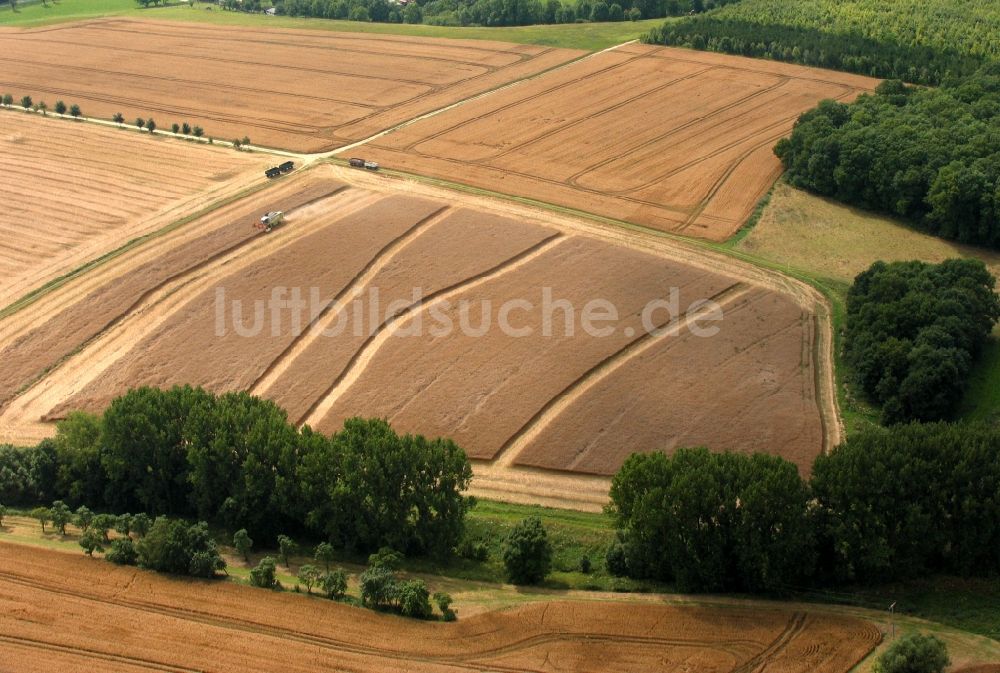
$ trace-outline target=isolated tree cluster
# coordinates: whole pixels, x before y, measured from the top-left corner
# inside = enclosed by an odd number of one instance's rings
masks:
[[[857,277],[848,294],[845,356],[864,392],[882,408],[884,422],[931,421],[949,418],[961,399],[977,358],[1000,315],[1000,301],[995,292],[995,280],[980,260],[952,259],[935,265],[916,261],[888,263],[878,262]]]

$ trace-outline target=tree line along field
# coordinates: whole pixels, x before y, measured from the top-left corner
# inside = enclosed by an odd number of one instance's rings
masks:
[[[782,170],[772,151],[774,143],[789,132],[798,116],[826,97],[848,102],[877,83],[867,78],[772,63],[639,45],[627,45],[593,56],[552,73],[416,123],[374,140],[365,150],[385,165],[644,225],[657,229],[715,240],[726,239],[739,228]]]
[[[127,120],[153,115],[158,121],[185,120],[203,127],[207,136],[226,139],[249,136],[254,143],[304,152],[328,150],[364,138],[419,115],[568,61],[581,54],[576,51],[481,41],[434,40],[396,36],[353,35],[306,31],[241,29],[239,33],[211,26],[112,19],[85,23],[0,33],[0,89],[42,100],[61,98],[78,102],[88,116],[107,118],[121,111]]]
[[[262,179],[261,171],[267,159],[211,147],[179,144],[112,129],[43,119],[36,115],[8,110],[0,111],[0,153],[4,158],[4,169],[0,173],[0,190],[4,195],[4,206],[0,211],[0,225],[4,233],[0,246],[5,271],[0,280],[0,308],[5,307],[30,291],[135,238],[154,231]]]
[[[294,595],[261,591],[225,582],[195,584],[54,551],[3,544],[0,549],[4,569],[0,576],[0,653],[20,670],[35,673],[90,671],[97,667],[125,671],[308,671],[333,667],[361,671],[400,670],[446,672],[489,670],[662,671],[679,673],[693,667],[721,672],[845,673],[876,646],[882,635],[873,624],[856,618],[774,609],[727,607],[676,607],[639,603],[587,602],[528,603],[511,609],[481,613],[446,624],[411,621]]]
[[[18,365],[5,371],[0,425],[9,439],[24,443],[52,433],[51,423],[75,409],[99,411],[114,397],[137,385],[199,384],[214,392],[245,389],[278,402],[294,421],[330,433],[352,415],[386,417],[399,431],[454,438],[481,466],[502,468],[541,467],[553,474],[598,475],[595,487],[606,497],[607,479],[630,452],[696,444],[740,451],[768,451],[792,459],[803,471],[837,435],[835,415],[827,407],[824,325],[810,301],[762,278],[644,250],[624,242],[518,214],[451,206],[437,193],[401,193],[370,179],[367,185],[344,186],[357,174],[323,165],[300,175],[266,196],[255,195],[192,223],[134,259],[117,260],[85,284],[56,292],[15,315],[22,326],[0,345],[4,359]],[[578,307],[596,297],[612,302],[621,316],[608,336],[588,336],[576,315],[574,331],[564,330],[564,314],[556,314],[552,336],[543,336],[541,308],[516,314],[511,323],[534,332],[528,337],[508,336],[497,326],[496,307],[511,299],[525,299],[541,307],[540,287]],[[317,287],[321,293],[313,328],[294,333],[287,317],[264,313],[256,336],[241,336],[230,321],[221,335],[217,330],[217,291],[224,290],[226,306],[268,299],[272,287]],[[705,314],[693,302],[713,298],[725,312],[720,333],[712,338],[692,337],[689,325]],[[647,301],[664,298],[679,287],[679,316],[662,311],[653,318],[662,335],[646,333],[638,316]],[[273,205],[287,211],[287,223],[266,236],[254,233],[251,215]],[[378,291],[380,318],[354,331],[358,296],[365,312]],[[494,322],[481,336],[461,329],[464,309],[477,327],[487,306]],[[440,315],[450,319],[453,330],[435,335]],[[335,337],[320,334],[339,324],[345,326]]]

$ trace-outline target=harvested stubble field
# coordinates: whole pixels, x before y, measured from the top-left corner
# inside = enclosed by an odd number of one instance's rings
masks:
[[[780,163],[771,151],[775,141],[790,132],[796,117],[826,97],[847,101],[876,86],[876,80],[854,75],[709,53],[631,44],[593,56],[541,77],[417,122],[373,141],[364,151],[387,166],[628,221],[662,230],[717,240],[725,239],[736,231],[780,173]]]
[[[808,471],[815,456],[837,439],[836,410],[830,408],[827,325],[814,317],[823,305],[802,288],[759,271],[672,244],[474,196],[448,202],[443,191],[322,165],[188,225],[135,256],[113,261],[93,278],[60,290],[13,316],[20,332],[0,344],[4,359],[18,365],[3,372],[0,408],[0,441],[34,441],[53,432],[51,423],[76,408],[100,412],[110,399],[137,385],[200,384],[214,391],[249,390],[285,406],[292,420],[330,432],[352,415],[385,417],[400,431],[452,437],[474,458],[479,488],[490,482],[510,497],[557,503],[553,483],[565,486],[566,503],[593,509],[607,500],[607,480],[629,452],[690,445],[781,454]],[[305,305],[297,324],[288,309],[257,311],[253,304],[272,299],[272,288],[299,288]],[[257,234],[249,225],[256,214],[275,206],[288,212],[288,221],[269,235]],[[599,298],[618,315],[584,328],[586,305]],[[642,324],[643,310],[653,300],[675,304],[646,316],[660,332],[649,333]],[[710,312],[695,303],[707,298],[721,306],[723,320],[709,324]],[[718,326],[718,334],[704,339],[691,334],[693,325]],[[506,316],[510,330],[499,327],[502,306],[514,307]],[[291,290],[278,297],[295,300]]]
[[[215,200],[222,199],[263,178],[264,157],[201,145],[178,143],[110,128],[43,117],[13,110],[0,111],[0,193],[4,196],[0,213],[0,253],[4,272],[0,278],[0,307],[4,307],[39,286],[142,235],[148,234]]]
[[[79,103],[87,115],[107,118],[120,110],[127,120],[152,116],[161,124],[186,121],[203,127],[207,135],[225,139],[249,136],[255,144],[315,153],[357,141],[425,113],[567,62],[583,52],[504,43],[277,29],[233,28],[178,23],[109,19],[0,34],[0,89],[52,102],[57,98]]]
[[[846,673],[881,640],[876,626],[856,618],[766,609],[687,607],[607,602],[566,602],[526,604],[516,608],[477,614],[452,623],[432,623],[407,620],[304,596],[263,591],[223,581],[180,580],[53,551],[0,543],[0,659],[21,673],[70,673],[96,670],[240,673],[319,670],[445,672],[474,671],[660,671],[672,673],[693,670],[726,673]]]

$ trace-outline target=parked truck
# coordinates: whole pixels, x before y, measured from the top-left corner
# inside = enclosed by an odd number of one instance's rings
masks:
[[[369,170],[379,170],[379,164],[373,161],[366,160],[361,158],[349,158],[349,166],[357,168],[363,168]]]

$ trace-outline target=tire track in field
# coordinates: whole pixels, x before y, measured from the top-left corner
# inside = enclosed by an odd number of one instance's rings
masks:
[[[760,653],[732,671],[730,673],[759,673],[781,653],[787,648],[790,643],[804,631],[807,619],[807,614],[800,612],[796,612],[792,616],[785,628],[777,638]]]
[[[824,79],[819,77],[809,77],[802,75],[791,75],[739,65],[734,62],[722,66],[728,69],[757,74],[781,77],[789,77],[796,80],[826,84],[845,89],[851,89],[850,94],[865,90],[863,87],[833,80]],[[668,47],[672,53],[668,56],[664,55],[665,51],[661,49],[647,53],[650,58],[671,61],[677,61],[695,64],[708,64],[712,61],[684,57],[676,54],[686,50]],[[777,61],[778,63],[790,66],[794,65],[805,72],[809,72],[822,69]],[[746,57],[735,57],[747,62],[759,60]],[[845,75],[866,76],[844,72]]]
[[[260,118],[228,117],[220,113],[187,109],[155,107],[160,104],[117,97],[107,98],[110,94],[87,94],[70,91],[55,91],[48,89],[39,89],[51,93],[66,95],[75,95],[86,100],[111,104],[116,103],[155,110],[167,114],[186,114],[209,120],[243,124],[251,127],[310,137],[333,131],[342,127],[355,125],[399,107],[416,103],[425,98],[444,93],[450,88],[467,84],[481,78],[485,78],[538,59],[554,51],[554,48],[545,48],[534,54],[523,54],[507,51],[485,50],[489,53],[500,53],[518,56],[518,60],[502,66],[495,66],[424,56],[415,57],[427,60],[442,60],[450,64],[458,63],[484,69],[482,73],[450,84],[442,85],[423,85],[429,87],[428,91],[394,105],[382,107],[360,104],[355,101],[345,101],[350,104],[372,110],[368,113],[334,126],[311,126],[299,124],[297,128],[302,130],[286,130],[254,122]],[[528,74],[509,83],[492,88],[463,100],[464,101],[536,77],[552,69],[537,73]],[[128,32],[139,33],[144,36],[150,33],[130,30],[108,29],[99,24],[92,24],[99,29],[117,32]],[[382,51],[349,49],[345,51],[374,55],[385,55]],[[179,82],[202,86],[209,86],[204,83],[179,79]],[[28,85],[5,82],[8,86],[23,87]],[[129,76],[129,74],[105,71],[116,76]],[[292,123],[270,118],[271,123]],[[274,42],[269,43],[287,46],[286,42]],[[581,59],[578,58],[561,65],[566,65]],[[41,64],[41,67],[56,67],[48,64]],[[372,76],[350,75],[361,78]],[[335,47],[329,51],[338,51]]]
[[[53,68],[65,71],[78,71],[83,78],[88,74],[93,73],[115,77],[132,78],[142,81],[167,82],[175,87],[189,85],[204,87],[227,91],[274,97],[280,96],[292,99],[300,99],[322,103],[348,104],[357,107],[384,110],[396,105],[376,105],[355,100],[334,98],[300,93],[214,82],[161,75],[157,75],[83,66],[59,65],[43,62],[7,57],[0,57],[0,62],[26,64],[41,68]],[[213,59],[214,62],[226,62],[261,67],[261,64],[257,64],[226,59]],[[374,76],[362,76],[354,75],[355,79],[372,80],[384,80]],[[140,53],[148,53],[142,50],[124,50]],[[430,88],[425,84],[413,84],[425,88]],[[290,66],[281,69],[298,69]],[[408,80],[398,80],[410,84]],[[167,55],[178,56],[177,54],[163,54]],[[166,89],[166,91],[172,91],[177,89]]]
[[[148,170],[149,165],[158,166],[164,165],[152,162],[160,157],[145,155],[150,161],[143,166],[130,166],[128,175],[121,174],[121,165],[97,159],[93,161],[82,157],[78,161],[69,156],[62,160],[67,173],[74,169],[81,171],[86,171],[85,175],[64,173],[59,175],[49,173],[25,156],[17,155],[5,162],[5,172],[11,173],[16,168],[18,177],[29,177],[37,179],[58,179],[59,183],[79,187],[82,193],[93,189],[95,181],[92,177],[97,170],[104,169],[99,174],[101,178],[108,177],[116,180],[112,183],[101,181],[102,185],[128,187],[130,197],[143,197],[143,203],[178,199],[189,193],[190,181],[171,183],[171,178],[176,177],[176,164],[171,163],[165,167],[169,170],[158,171]],[[47,152],[56,152],[62,149],[70,150],[71,148],[52,147],[53,143],[46,143],[43,149]],[[207,182],[211,178],[206,173],[198,178]],[[136,180],[150,181],[136,184]],[[50,199],[53,195],[49,193],[45,196]],[[141,211],[144,206],[136,206]]]
[[[31,655],[37,655],[39,650],[59,653],[79,657],[89,661],[95,659],[109,663],[122,664],[150,670],[160,671],[164,673],[205,673],[199,669],[192,668],[123,655],[110,653],[88,648],[64,645],[30,638],[0,634],[0,642],[30,650]]]
[[[429,655],[365,645],[292,628],[263,623],[249,619],[189,608],[128,599],[120,596],[105,596],[94,592],[56,588],[36,580],[7,571],[0,571],[0,578],[10,583],[45,593],[54,594],[124,609],[153,613],[168,618],[198,623],[217,628],[294,641],[324,649],[378,658],[448,665],[467,670],[482,671],[485,665],[489,670],[515,673],[538,670],[520,666],[513,667],[491,662],[490,658],[519,652],[531,648],[554,643],[627,643],[640,646],[673,647],[702,647],[721,650],[739,659],[746,656],[746,649],[760,650],[764,644],[758,641],[738,638],[722,641],[635,635],[618,635],[589,631],[552,630],[514,639],[502,644],[464,653]],[[787,643],[790,625],[760,654],[750,659],[747,663],[778,647],[783,648]],[[134,661],[163,667],[156,670],[191,672],[196,669],[180,667],[173,668],[145,660],[122,657],[128,663]],[[63,648],[101,655],[105,653],[85,648]]]
[[[616,161],[621,160],[624,155],[633,153],[655,145],[675,135],[732,110],[740,107],[753,100],[771,93],[789,82],[785,79],[765,88],[749,94],[731,103],[700,117],[668,130],[649,140],[624,149],[620,152],[574,174],[565,180],[567,184],[578,187],[578,181],[588,174]],[[668,173],[637,187],[620,190],[608,191],[604,193],[615,196],[629,193],[658,182],[680,171],[697,164],[714,155],[708,154],[675,168]],[[749,113],[768,106],[772,101],[766,100],[759,104],[742,110],[732,121],[738,121]],[[750,135],[743,136],[743,140],[751,138],[759,132],[755,132]],[[786,118],[782,118],[778,123],[783,123]],[[711,126],[705,131],[712,131]],[[771,128],[772,124],[764,128]]]
[[[336,75],[352,78],[406,84],[427,89],[432,89],[449,86],[445,84],[438,85],[418,80],[362,74],[341,70],[316,68],[298,65],[280,64],[267,61],[262,62],[223,57],[216,54],[212,56],[212,62],[248,66],[254,68],[266,68],[316,74],[325,76]],[[160,50],[132,48],[123,46],[106,44],[98,46],[102,50],[167,57],[197,61],[201,60],[204,56]],[[57,44],[83,48],[91,48],[95,46],[69,40],[35,39],[29,41],[33,44]],[[283,91],[247,88],[235,85],[218,83],[219,88],[238,90],[254,91],[279,95],[294,95]],[[217,84],[206,80],[188,80],[180,77],[158,76],[150,76],[150,78],[178,82],[183,84],[200,83]],[[0,61],[6,61],[41,66],[55,65],[47,62],[7,57],[0,57]],[[357,104],[355,100],[333,98],[303,94],[305,98],[332,102]],[[88,67],[73,66],[73,69],[116,74],[137,74],[143,77],[142,73],[126,73]],[[470,78],[455,80],[459,84]],[[480,69],[487,69],[482,66],[476,66]],[[294,47],[300,48],[301,44]]]
[[[185,116],[246,126],[295,135],[307,135],[312,137],[329,127],[296,123],[291,121],[265,117],[256,117],[239,116],[231,113],[176,106],[163,107],[167,104],[118,95],[114,96],[100,92],[82,92],[78,90],[57,88],[29,83],[6,80],[0,81],[0,85],[12,88],[29,89],[64,97],[73,97],[87,101],[140,108],[153,112]],[[352,124],[366,117],[361,117],[347,122]]]
[[[676,85],[677,84],[701,75],[713,69],[712,66],[704,69],[675,78],[653,88],[648,91],[626,98],[608,107],[603,108],[593,113],[575,120],[568,122],[508,148],[496,154],[469,162],[472,163],[481,164],[501,158],[532,144],[546,139],[552,136],[590,121],[595,117],[606,114],[627,106],[647,96],[659,93]],[[584,77],[575,81],[578,83],[588,78]]]
[[[407,145],[401,147],[396,151],[412,151],[422,156],[428,156],[414,149],[417,145],[422,144],[481,120],[496,113],[502,112],[522,104],[531,102],[541,97],[573,86],[593,76],[606,73],[626,65],[642,57],[635,56],[624,61],[606,66],[598,70],[552,86],[545,90],[517,100],[474,116],[435,133],[424,136]],[[487,93],[492,93],[539,77],[557,70],[565,68],[604,52],[597,52],[556,67],[551,70],[523,79],[515,81],[504,87]],[[469,102],[483,96],[477,96],[462,102]]]
[[[653,331],[646,331],[637,338],[595,364],[542,406],[528,421],[503,444],[491,463],[500,467],[511,467],[519,454],[554,420],[586,392],[634,357],[639,355],[660,339],[676,335],[697,320],[703,318],[714,309],[708,305],[710,301],[722,307],[749,293],[753,288],[742,282],[737,282],[728,286],[708,299],[694,310],[690,310]]]
[[[740,146],[748,142],[752,142],[764,134],[777,128],[783,129],[776,134],[772,134],[761,141],[754,144],[748,152],[751,152],[766,144],[786,135],[785,125],[799,115],[795,115],[778,119],[758,129],[741,136],[734,140],[718,147],[707,153],[675,166],[655,176],[643,183],[623,190],[600,192],[613,197],[622,198],[626,194],[634,193],[652,187],[665,180]],[[734,169],[731,163],[723,174],[729,174]],[[640,150],[656,143],[648,143],[634,149]],[[616,157],[611,161],[620,160],[622,157]],[[573,188],[578,188],[578,184],[573,184]]]
[[[563,233],[554,233],[517,254],[483,271],[427,295],[420,303],[411,305],[384,320],[361,345],[334,380],[297,421],[298,425],[309,424],[314,427],[324,418],[338,398],[358,380],[374,356],[392,335],[394,326],[411,316],[440,304],[447,300],[451,295],[470,290],[503,275],[513,272],[549,251],[565,239]]]
[[[775,142],[787,134],[783,132],[777,135],[773,135],[755,146],[749,149],[727,168],[723,175],[719,177],[684,224],[675,231],[682,232],[696,221],[736,170],[755,152],[770,143]],[[763,195],[758,195],[750,209],[743,217],[739,218],[740,221],[745,220]],[[857,92],[851,91],[833,99],[839,101]],[[636,188],[641,189],[652,183]],[[773,125],[766,128],[772,128]]]
[[[100,31],[123,34],[135,34],[144,37],[156,35],[174,38],[178,35],[182,37],[192,37],[203,42],[220,42],[246,44],[247,40],[243,36],[250,33],[261,35],[274,35],[262,31],[244,30],[241,26],[239,38],[230,37],[231,34],[209,29],[194,29],[197,34],[189,32],[185,35],[180,29],[170,32],[158,32],[154,30],[137,30],[133,28],[107,27],[99,23],[90,26]],[[432,56],[408,54],[388,54],[377,49],[367,49],[356,46],[349,48],[311,44],[293,44],[297,48],[310,49],[333,52],[344,52],[378,56],[391,56],[403,59],[414,58],[430,61],[439,61],[452,66],[456,64],[498,69],[510,66],[491,66],[484,64],[439,56]],[[542,49],[536,54],[519,54],[515,52],[493,50],[480,47],[467,47],[463,45],[457,49],[476,49],[490,53],[501,53],[519,57],[518,63],[529,61],[551,51],[551,47]],[[254,39],[253,44],[287,47],[291,44],[287,40],[271,39]],[[401,43],[416,46],[420,43],[386,39],[384,41]],[[332,39],[345,39],[338,36],[323,36]],[[119,22],[119,24],[132,25],[131,22]],[[371,43],[373,36],[369,36],[366,40]],[[378,41],[383,41],[381,37],[374,37]],[[449,48],[455,45],[443,45]],[[186,25],[184,30],[191,30]],[[303,36],[308,33],[298,33]],[[308,35],[314,38],[320,36]]]
[[[50,412],[65,401],[64,391],[69,381],[75,383],[77,391],[101,375],[108,365],[138,340],[137,335],[148,334],[149,328],[122,329],[118,335],[112,333],[128,321],[144,317],[158,325],[169,318],[177,308],[214,279],[205,271],[234,261],[244,266],[253,263],[245,258],[249,252],[259,256],[274,248],[283,247],[310,233],[309,229],[291,230],[291,236],[265,237],[255,232],[191,265],[176,273],[168,275],[136,296],[133,301],[100,326],[88,330],[89,336],[48,366],[21,384],[18,394],[0,402],[0,426],[11,415],[16,419],[42,419],[47,422],[55,419]],[[332,196],[343,195],[336,220],[366,205],[373,197],[372,193],[353,191],[342,185],[335,190],[288,209],[288,215]],[[39,384],[47,382],[49,387],[26,392]],[[56,380],[52,375],[55,370],[64,370]],[[166,310],[162,304],[166,301],[172,302]],[[65,371],[67,367],[71,369],[68,376]]]
[[[349,294],[352,300],[395,256],[399,252],[428,229],[447,217],[451,211],[451,206],[443,206],[414,223],[411,227],[390,241],[377,252],[366,264],[310,321],[300,334],[295,337],[255,380],[248,389],[252,395],[260,395],[267,391],[294,362],[321,334],[322,325],[327,315],[336,315],[347,303]]]

